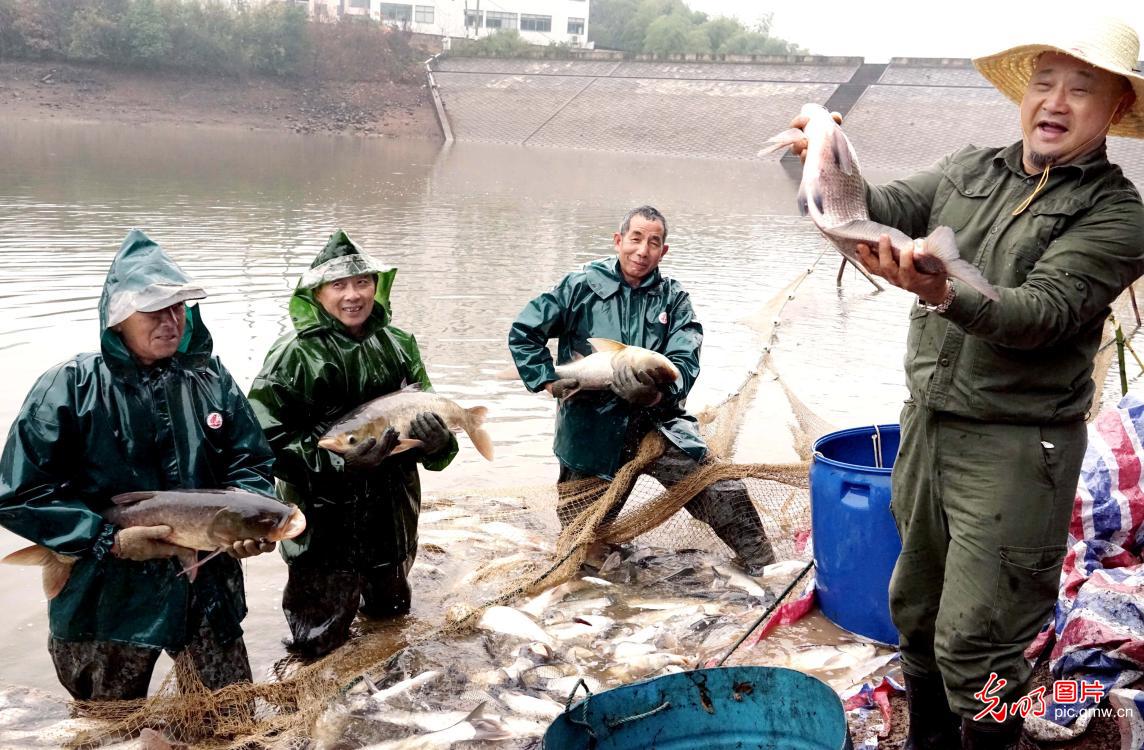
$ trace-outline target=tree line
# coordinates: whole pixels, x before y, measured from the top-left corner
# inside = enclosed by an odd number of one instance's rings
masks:
[[[686,54],[783,55],[806,54],[805,50],[793,43],[770,35],[772,15],[768,14],[752,28],[748,28],[736,19],[724,17],[711,18],[705,13],[693,11],[681,0],[592,0],[588,37],[599,48],[655,55]]]
[[[250,3],[226,4],[212,0],[0,0],[0,59],[56,60],[234,75],[248,73],[290,77],[310,75],[325,78],[408,80],[416,76],[417,53],[410,47],[408,34],[365,19],[347,19],[334,23],[311,23],[305,8],[291,3]]]

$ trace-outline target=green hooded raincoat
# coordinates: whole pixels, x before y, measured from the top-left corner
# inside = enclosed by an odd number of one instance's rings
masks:
[[[608,338],[662,353],[678,367],[682,378],[665,390],[663,399],[652,409],[635,408],[609,391],[582,391],[573,398],[559,401],[553,451],[562,463],[579,472],[611,478],[620,465],[631,422],[639,415],[647,420],[648,429],[658,428],[668,439],[698,462],[707,453],[695,419],[684,411],[684,402],[698,375],[703,328],[694,315],[687,292],[675,280],[662,276],[658,269],[646,277],[637,289],[625,283],[616,256],[593,261],[567,276],[552,290],[526,304],[509,331],[508,345],[523,383],[533,393],[557,378],[546,341],[558,337],[558,362],[572,362],[575,353],[586,356],[592,353],[588,337]]]
[[[271,453],[244,395],[212,351],[212,340],[195,307],[187,307],[186,331],[177,355],[150,368],[138,367],[119,335],[106,327],[109,299],[118,292],[139,291],[155,283],[182,285],[189,280],[167,255],[140,231],[130,232],[109,269],[100,304],[101,354],[81,354],[47,371],[33,387],[10,430],[0,462],[0,525],[56,552],[78,558],[62,591],[49,605],[51,635],[66,641],[111,641],[178,651],[193,634],[191,614],[207,617],[220,642],[228,643],[242,634],[240,623],[246,613],[242,574],[237,561],[223,554],[200,567],[194,585],[201,612],[189,613],[192,586],[174,558],[139,562],[118,559],[109,554],[116,528],[99,515],[116,494],[134,491],[233,487],[268,495],[272,493]]]
[[[316,301],[313,288],[298,287],[290,300],[290,312],[295,330],[274,343],[248,396],[275,454],[279,497],[302,508],[307,518],[307,529],[300,537],[280,544],[286,562],[362,572],[375,567],[399,564],[416,550],[421,491],[415,457],[397,455],[369,474],[346,473],[342,456],[318,447],[317,442],[331,424],[356,406],[400,389],[405,384],[418,384],[427,391],[431,386],[413,336],[390,325],[389,296],[396,269],[378,274],[375,304],[363,338],[355,338]],[[310,266],[315,268],[341,256],[361,253],[343,232],[338,231]],[[455,437],[442,457],[423,461],[426,469],[439,470],[447,466],[458,452]]]

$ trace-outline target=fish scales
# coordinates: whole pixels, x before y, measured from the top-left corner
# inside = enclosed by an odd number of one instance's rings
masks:
[[[408,437],[410,426],[417,415],[426,412],[438,414],[450,430],[466,432],[482,456],[488,460],[493,459],[493,446],[490,436],[482,427],[488,410],[482,406],[465,408],[445,396],[412,386],[367,402],[348,413],[331,426],[319,441],[318,446],[343,455],[359,442],[372,438],[379,439],[391,426],[401,438],[392,453],[396,454],[422,446],[421,441]]]
[[[865,181],[861,177],[857,156],[844,132],[826,109],[816,104],[806,104],[799,113],[808,120],[803,129],[790,129],[771,138],[768,146],[760,154],[770,153],[805,139],[808,143],[798,197],[800,212],[810,217],[817,227],[847,259],[863,268],[856,249],[860,243],[876,248],[881,235],[889,235],[895,260],[907,249],[914,248],[914,265],[920,272],[928,274],[945,273],[964,282],[992,300],[1000,299],[997,292],[976,267],[962,258],[952,228],[940,226],[933,230],[917,250],[914,240],[900,230],[872,221],[867,210]]]

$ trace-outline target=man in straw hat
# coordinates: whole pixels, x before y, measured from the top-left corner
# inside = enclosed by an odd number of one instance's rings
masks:
[[[974,61],[983,75],[1020,107],[1021,141],[1004,148],[964,148],[910,178],[867,189],[870,218],[919,238],[939,224],[953,227],[962,258],[976,265],[1001,294],[996,302],[942,274],[921,274],[913,264],[918,245],[895,261],[886,235],[876,247],[858,246],[865,268],[919,297],[910,321],[905,364],[910,397],[901,414],[902,441],[893,472],[893,509],[904,545],[890,585],[890,608],[899,633],[910,711],[909,748],[1001,748],[1016,745],[1025,719],[1007,709],[1028,692],[1030,669],[1022,654],[1052,612],[1086,437],[1084,420],[1093,400],[1092,363],[1112,301],[1144,270],[1144,212],[1138,192],[1106,155],[1107,134],[1144,138],[1144,78],[1134,69],[1140,49],[1134,30],[1115,21],[1068,23],[1058,29],[1067,39],[1021,46]],[[995,674],[986,704],[978,695]]]
[[[0,525],[73,562],[66,578],[57,582],[49,593],[49,652],[61,684],[78,700],[143,699],[161,651],[187,654],[202,684],[213,690],[252,679],[240,623],[247,612],[239,559],[273,550],[274,543],[251,539],[234,542],[228,554],[204,561],[193,578],[184,574],[175,554],[186,551],[163,540],[173,531],[168,525],[119,528],[102,516],[115,495],[142,490],[235,488],[272,496],[272,455],[249,405],[228,371],[212,353],[212,339],[198,308],[186,305],[207,295],[160,247],[139,230],[130,231],[110,266],[99,305],[101,352],[78,355],[48,370],[34,385],[12,425],[0,461]]]

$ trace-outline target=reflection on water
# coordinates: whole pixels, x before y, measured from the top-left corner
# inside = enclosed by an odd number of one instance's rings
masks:
[[[287,330],[286,300],[297,277],[337,226],[399,270],[393,297],[395,324],[416,333],[436,389],[466,405],[488,405],[498,460],[490,467],[463,438],[461,455],[446,472],[425,477],[427,490],[549,482],[557,472],[550,452],[553,403],[498,375],[511,365],[504,342],[509,324],[524,303],[580,263],[611,252],[611,236],[624,210],[646,201],[669,217],[669,251],[663,268],[684,283],[706,328],[702,373],[691,401],[692,408],[718,401],[735,388],[758,359],[760,342],[741,321],[815,261],[825,246],[806,220],[794,215],[794,183],[777,163],[728,163],[464,144],[440,151],[434,144],[155,127],[0,122],[0,349],[4,354],[6,388],[0,396],[0,427],[4,434],[39,373],[74,353],[98,347],[96,303],[109,261],[129,227],[142,227],[212,293],[203,310],[218,353],[242,386],[248,386],[273,340]],[[895,421],[904,392],[900,365],[908,297],[895,291],[876,295],[862,278],[849,272],[840,291],[834,284],[837,256],[829,253],[786,311],[776,355],[776,366],[806,404],[837,426]],[[36,573],[26,569],[0,569],[0,679],[58,690],[44,647],[47,620]],[[286,634],[278,604],[285,570],[276,556],[248,561],[248,641],[257,674],[282,653],[278,640]],[[0,555],[21,547],[22,541],[0,530]]]

